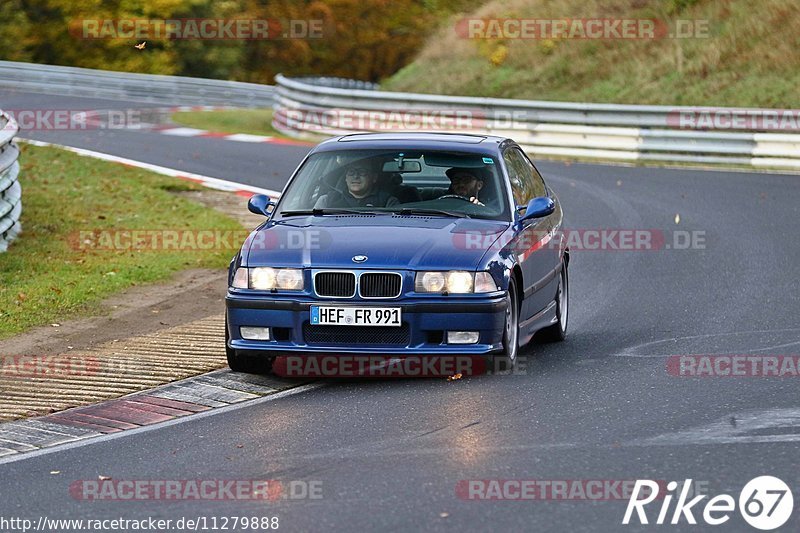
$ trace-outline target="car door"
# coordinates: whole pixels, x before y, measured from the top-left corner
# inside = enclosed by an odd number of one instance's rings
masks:
[[[518,226],[512,244],[523,275],[523,288],[524,292],[520,319],[523,320],[534,315],[548,305],[554,297],[554,292],[550,290],[559,260],[559,248],[556,243],[551,241],[555,227],[554,222],[555,217],[551,216],[527,221]],[[547,196],[547,191],[543,180],[533,165],[518,147],[513,146],[506,149],[503,154],[509,177],[515,203],[519,206],[526,206],[531,199],[541,196]],[[519,212],[524,214],[524,207]]]

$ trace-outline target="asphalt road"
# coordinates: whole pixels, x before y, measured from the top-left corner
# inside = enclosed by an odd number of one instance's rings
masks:
[[[691,354],[798,354],[800,342],[800,291],[798,284],[800,193],[797,176],[723,171],[673,170],[540,162],[540,170],[562,200],[570,229],[620,228],[661,230],[672,245],[675,231],[703,232],[703,249],[573,251],[571,265],[571,311],[568,340],[560,344],[534,344],[523,350],[525,372],[514,376],[484,376],[456,380],[376,380],[329,382],[290,396],[248,404],[170,425],[0,465],[0,516],[61,518],[279,516],[281,529],[289,531],[352,530],[468,530],[617,531],[641,528],[621,525],[627,500],[585,501],[493,501],[460,499],[455,489],[461,480],[676,480],[695,479],[711,496],[726,493],[737,499],[744,483],[759,475],[779,476],[795,490],[796,509],[785,530],[798,530],[800,403],[796,377],[677,377],[666,370],[669,356]],[[61,132],[29,132],[28,137],[78,146],[278,190],[304,153],[304,148],[169,137],[150,132]],[[255,479],[304,480],[322,483],[322,498],[268,502],[81,501],[67,491],[73,480],[96,479],[100,475],[120,480]],[[0,107],[78,105],[50,96],[0,94]],[[754,531],[736,511],[722,530]],[[683,519],[679,530],[706,530],[708,526],[689,526]],[[661,503],[646,508],[652,523]]]

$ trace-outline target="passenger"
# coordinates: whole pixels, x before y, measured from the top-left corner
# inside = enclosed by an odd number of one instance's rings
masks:
[[[364,163],[356,163],[347,169],[345,176],[345,182],[347,190],[343,192],[336,190],[319,197],[314,208],[386,207],[391,207],[400,203],[397,198],[377,187],[377,173]]]
[[[444,196],[451,195],[457,195],[469,199],[469,201],[477,205],[484,205],[479,199],[479,194],[484,185],[484,179],[483,174],[479,169],[455,167],[446,170],[446,174],[452,184]]]

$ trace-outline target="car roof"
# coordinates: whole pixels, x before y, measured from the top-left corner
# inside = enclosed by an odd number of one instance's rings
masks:
[[[412,133],[355,133],[332,138],[321,143],[312,152],[343,150],[378,149],[421,150],[450,150],[460,152],[469,152],[489,154],[494,154],[499,151],[499,147],[510,139],[496,136],[465,133],[430,132]]]

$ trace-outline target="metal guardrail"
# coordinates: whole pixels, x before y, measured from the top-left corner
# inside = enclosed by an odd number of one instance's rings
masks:
[[[0,111],[0,253],[5,252],[9,244],[21,231],[20,216],[22,211],[21,192],[21,187],[17,179],[20,167],[18,162],[19,150],[13,139],[18,131],[18,127],[12,118]]]
[[[342,89],[371,90],[376,90],[379,88],[379,84],[365,81],[336,77],[329,77],[308,76],[292,78],[297,81],[314,85],[319,86]]]
[[[800,169],[800,127],[791,124],[779,132],[748,129],[754,122],[777,125],[781,119],[771,120],[781,114],[800,122],[800,111],[573,103],[472,97],[458,97],[333,87],[322,79],[291,79],[278,74],[273,127],[289,135],[308,138],[366,131],[424,131],[439,130],[495,134],[513,138],[527,151],[535,156],[580,157],[621,161],[649,161],[678,162]],[[704,113],[719,122],[727,122],[739,128],[695,129],[687,127],[683,122]]]
[[[186,77],[129,73],[17,62],[0,61],[0,88],[5,88],[39,93],[102,98],[169,105],[206,105],[244,107],[270,107],[273,103],[274,87],[260,84]]]

